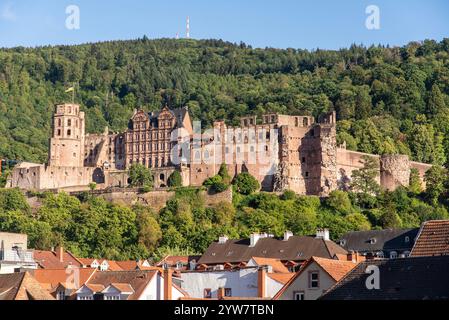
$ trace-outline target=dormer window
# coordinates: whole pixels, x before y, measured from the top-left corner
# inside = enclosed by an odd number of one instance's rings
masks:
[[[340,246],[345,246],[346,242],[345,240],[340,240],[339,243]]]
[[[371,238],[370,240],[369,238],[369,243],[371,244],[375,244],[377,242],[375,238]]]

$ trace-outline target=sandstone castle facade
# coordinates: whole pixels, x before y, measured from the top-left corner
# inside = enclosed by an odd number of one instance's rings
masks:
[[[312,116],[294,116],[274,114],[265,114],[260,120],[255,116],[242,117],[239,126],[230,127],[223,121],[215,121],[212,128],[203,132],[192,122],[187,107],[171,110],[165,106],[158,112],[135,111],[124,133],[110,133],[107,129],[101,134],[85,134],[85,116],[78,104],[63,104],[56,106],[53,118],[48,160],[46,164],[21,163],[15,167],[6,186],[30,190],[87,190],[90,183],[95,182],[100,190],[112,187],[126,187],[128,183],[127,169],[134,163],[139,163],[151,169],[154,176],[155,188],[165,188],[169,177],[176,169],[181,173],[184,185],[199,186],[208,178],[218,173],[221,164],[225,163],[231,176],[246,171],[258,179],[263,190],[279,192],[289,189],[299,194],[326,196],[333,190],[346,188],[351,178],[351,172],[364,166],[361,158],[366,154],[348,150],[343,146],[336,146],[336,113],[332,112],[322,116],[316,121]],[[384,189],[393,189],[400,185],[408,185],[411,168],[416,168],[422,177],[430,165],[410,161],[406,155],[368,155],[375,158],[379,165],[378,181]]]

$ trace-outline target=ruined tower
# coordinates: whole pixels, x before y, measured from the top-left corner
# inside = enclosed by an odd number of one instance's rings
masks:
[[[52,135],[50,139],[49,156],[48,163],[50,166],[73,167],[83,167],[84,157],[85,120],[83,111],[82,113],[78,104],[67,104],[57,105],[52,121]]]

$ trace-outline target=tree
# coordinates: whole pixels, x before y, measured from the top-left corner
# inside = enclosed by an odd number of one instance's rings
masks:
[[[219,170],[218,174],[222,179],[223,183],[227,184],[228,186],[231,182],[231,177],[228,172],[227,165],[224,163],[222,163]]]
[[[326,200],[327,205],[331,208],[341,213],[347,214],[351,212],[352,206],[351,200],[346,192],[338,190],[333,190],[329,195],[329,196]]]
[[[440,196],[445,189],[444,185],[447,174],[447,170],[440,166],[433,166],[428,170],[426,172],[424,178],[426,185],[426,192],[425,190],[426,197],[430,204],[437,205]]]
[[[153,252],[157,247],[158,243],[162,237],[162,232],[160,227],[156,219],[148,212],[143,211],[139,213],[138,212],[136,222],[137,222],[139,235],[138,236],[138,242],[144,245],[149,252]]]
[[[241,172],[243,173],[238,174],[234,180],[233,183],[235,186],[237,191],[242,194],[248,195],[260,189],[260,183],[250,174],[246,172]]]
[[[363,164],[363,168],[352,171],[352,189],[357,192],[365,194],[374,195],[378,194],[380,190],[380,186],[376,180],[379,170],[379,165],[376,159],[370,156],[364,155],[361,159],[360,163]]]
[[[437,84],[433,84],[429,96],[427,106],[427,111],[428,113],[431,117],[441,112],[446,109],[445,103],[444,101],[444,97],[439,88]]]
[[[147,168],[141,164],[133,164],[129,169],[128,173],[130,182],[130,186],[135,187],[152,187],[153,185],[153,177],[151,171]]]
[[[169,187],[181,187],[183,184],[182,177],[179,171],[177,170],[175,170],[169,177],[167,182]]]
[[[409,191],[414,194],[418,194],[422,192],[422,185],[421,178],[419,172],[416,168],[412,168],[410,171],[409,185],[408,188]]]

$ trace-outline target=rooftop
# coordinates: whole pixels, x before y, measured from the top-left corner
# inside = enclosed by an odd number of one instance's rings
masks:
[[[428,256],[432,256],[449,255],[449,220],[431,220],[423,223],[414,246],[411,252],[411,256],[415,257]]]

